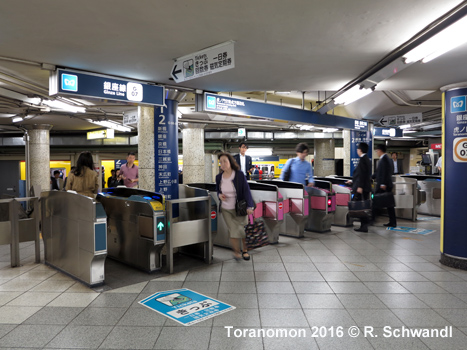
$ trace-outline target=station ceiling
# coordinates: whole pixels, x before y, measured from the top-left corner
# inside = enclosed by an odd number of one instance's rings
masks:
[[[432,23],[457,6],[466,4],[458,0],[390,0],[386,1],[364,0],[345,1],[341,0],[238,0],[232,1],[214,0],[145,0],[55,1],[1,0],[0,5],[0,131],[5,132],[18,130],[18,124],[53,124],[53,132],[84,131],[98,128],[87,119],[108,119],[122,121],[122,114],[137,106],[101,100],[75,101],[89,105],[85,114],[61,113],[34,109],[20,98],[48,97],[50,68],[64,67],[160,84],[187,90],[188,94],[182,102],[184,118],[190,121],[202,120],[212,129],[238,127],[239,120],[230,122],[211,116],[193,113],[194,95],[189,91],[195,89],[226,94],[300,108],[303,97],[306,109],[317,108],[318,104],[360,77]],[[440,132],[441,112],[441,86],[467,81],[467,44],[463,45],[426,64],[416,63],[378,83],[373,93],[339,111],[351,117],[377,121],[385,115],[422,112],[428,129]],[[235,68],[178,84],[171,80],[170,75],[174,59],[229,40],[235,40]],[[284,129],[295,126],[254,121],[248,127],[257,129],[268,128]],[[13,123],[11,118],[16,115],[28,116],[22,123]]]

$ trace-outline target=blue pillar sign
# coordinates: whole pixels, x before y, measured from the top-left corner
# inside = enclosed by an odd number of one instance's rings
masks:
[[[463,87],[446,91],[444,95],[444,127],[442,153],[442,180],[441,245],[441,263],[458,268],[467,269],[467,239],[465,218],[467,205],[467,182],[465,178],[467,171],[467,88]]]
[[[351,135],[350,154],[351,158],[350,165],[350,175],[352,176],[354,171],[356,168],[360,159],[357,152],[357,148],[359,143],[364,142],[369,145],[369,151],[367,155],[372,163],[372,137],[370,132],[363,131],[359,131],[351,130]]]
[[[154,128],[155,132],[155,184],[156,192],[164,194],[167,200],[179,198],[178,181],[178,129],[176,112],[177,110],[178,102],[174,100],[165,100],[166,107],[155,108]]]

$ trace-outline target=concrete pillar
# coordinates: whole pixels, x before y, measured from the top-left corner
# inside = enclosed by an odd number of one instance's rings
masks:
[[[343,158],[344,162],[343,163],[343,175],[346,176],[351,176],[350,172],[351,156],[351,141],[350,130],[345,129],[344,131],[343,129]]]
[[[50,172],[50,149],[49,132],[53,125],[41,124],[35,124],[33,125],[27,125],[29,137],[29,153],[30,167],[29,165],[31,179],[30,180],[31,187],[39,188],[40,186],[41,191],[50,191],[50,181],[51,177]],[[36,197],[41,194],[39,193],[35,192]]]
[[[206,162],[204,150],[204,130],[205,124],[184,123],[182,131],[183,139],[183,182],[186,184],[205,181],[205,162]]]
[[[335,174],[335,139],[314,139],[314,176],[324,176],[331,175]]]
[[[213,156],[210,154],[205,154],[205,159],[204,166],[205,171],[204,182],[209,183],[214,182],[213,173],[212,175],[213,163]]]
[[[139,168],[138,173],[139,179],[138,188],[154,192],[155,190],[155,156],[154,123],[154,107],[144,106],[138,106],[138,163]]]

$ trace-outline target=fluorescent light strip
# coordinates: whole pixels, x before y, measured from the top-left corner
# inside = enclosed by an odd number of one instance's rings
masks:
[[[355,85],[355,86],[345,92],[334,99],[335,104],[342,104],[347,105],[369,94],[374,90],[370,89],[362,89],[357,85]]]
[[[41,102],[48,106],[53,108],[60,109],[70,112],[77,113],[85,113],[86,109],[83,107],[79,107],[68,104],[60,101],[54,100],[45,100]]]
[[[108,121],[92,121],[92,123],[98,125],[109,128],[124,132],[129,132],[133,129],[131,128],[115,122],[106,120]]]

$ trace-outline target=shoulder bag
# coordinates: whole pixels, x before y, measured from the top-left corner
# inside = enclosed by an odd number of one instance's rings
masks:
[[[239,216],[246,216],[247,214],[247,201],[244,199],[238,200],[237,198],[235,206],[236,215]],[[236,173],[235,175],[236,187],[236,191],[238,188],[238,173]]]
[[[290,180],[291,170],[292,165],[294,161],[294,160],[293,158],[289,165],[289,167],[285,170],[283,178],[283,181],[288,181]]]

